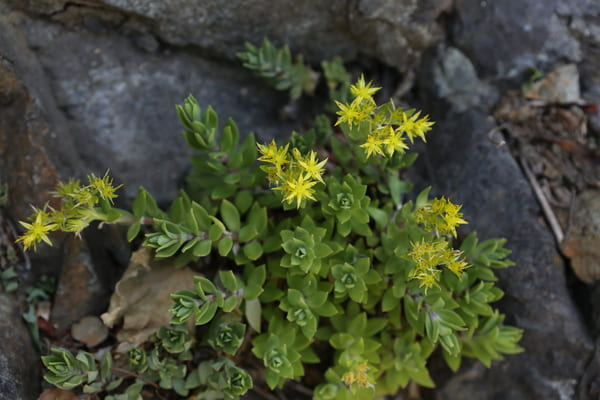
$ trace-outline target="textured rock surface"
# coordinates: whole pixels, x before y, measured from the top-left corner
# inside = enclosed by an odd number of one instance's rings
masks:
[[[277,44],[289,43],[293,48],[316,62],[338,55],[350,60],[363,50],[402,70],[414,68],[422,51],[436,40],[440,33],[435,19],[450,3],[436,0],[391,2],[381,1],[283,2],[274,8],[272,2],[259,0],[244,3],[212,1],[192,2],[171,1],[159,2],[111,0],[101,1],[47,1],[9,1],[21,10],[50,17],[54,24],[20,15],[4,7],[10,25],[21,35],[17,48],[12,51],[0,50],[0,54],[35,53],[35,59],[23,61],[17,70],[22,74],[35,67],[44,69],[52,95],[46,102],[55,105],[72,125],[70,132],[79,156],[84,159],[87,169],[101,172],[109,168],[125,186],[128,197],[135,195],[138,185],[143,185],[161,201],[170,200],[181,186],[188,154],[172,107],[191,92],[204,105],[212,104],[222,117],[233,116],[243,132],[254,130],[263,138],[285,134],[295,127],[291,123],[283,124],[276,120],[278,106],[286,101],[284,95],[271,91],[231,61],[246,41],[257,42],[264,36],[272,37]],[[155,169],[157,159],[171,160]],[[162,46],[161,42],[194,49]]]
[[[514,77],[521,74],[529,67],[545,68],[559,62],[569,61],[578,62],[588,58],[584,50],[590,40],[598,42],[598,33],[600,4],[594,0],[550,0],[542,2],[534,1],[508,0],[501,3],[491,1],[469,0],[456,0],[452,26],[452,36],[454,44],[465,52],[484,75],[499,78]]]
[[[190,52],[165,50],[152,54],[138,48],[129,38],[110,33],[100,34],[78,29],[72,31],[57,25],[22,18],[20,28],[27,34],[28,45],[36,48],[39,61],[48,75],[56,105],[73,126],[69,131],[72,141],[77,144],[75,153],[86,162],[78,171],[105,171],[109,168],[119,181],[125,182],[126,195],[131,198],[137,191],[137,186],[145,186],[160,202],[172,199],[183,183],[182,179],[189,166],[188,157],[191,153],[185,144],[174,110],[174,104],[179,103],[190,93],[194,94],[202,105],[212,105],[223,119],[232,116],[244,134],[253,129],[260,137],[277,136],[291,131],[295,125],[277,121],[278,106],[286,101],[285,94],[270,90],[237,65],[220,64],[194,56]],[[157,166],[156,159],[169,161]]]
[[[0,172],[2,181],[8,185],[9,199],[8,198],[9,212],[17,218],[23,218],[31,212],[28,203],[39,205],[47,200],[49,191],[53,190],[59,176],[58,170],[65,164],[78,162],[67,153],[74,148],[63,130],[55,131],[51,125],[61,125],[60,114],[51,116],[55,121],[48,121],[46,111],[53,111],[46,101],[51,96],[44,85],[37,85],[41,69],[23,43],[23,37],[11,27],[11,18],[0,15],[0,36],[8,39],[0,44],[0,117]],[[16,72],[26,65],[28,69],[20,76]],[[29,84],[35,89],[33,93],[29,91]]]
[[[41,206],[50,199],[50,191],[53,190],[62,173],[66,176],[70,174],[74,175],[79,164],[72,142],[67,134],[68,126],[55,107],[47,83],[42,79],[43,71],[25,44],[23,36],[13,28],[14,19],[12,15],[0,15],[0,37],[8,39],[0,41],[0,181],[7,186],[8,194],[5,210],[14,220],[24,220],[31,212],[31,205]],[[31,255],[32,263],[37,265],[36,273],[54,272],[58,270],[60,250],[43,245],[38,252]],[[21,75],[17,75],[17,69],[22,71]]]
[[[600,395],[600,340],[596,338],[595,351],[587,366],[583,375],[579,380],[578,385],[577,393],[575,398],[580,399],[597,399]],[[594,300],[598,300],[597,296]]]
[[[108,336],[108,329],[97,316],[86,316],[76,323],[72,325],[71,334],[73,338],[85,344],[89,347],[94,347],[103,342]]]
[[[59,246],[62,251],[61,268],[51,314],[51,321],[58,331],[66,332],[71,326],[75,322],[86,316],[99,315],[106,309],[115,284],[129,262],[130,250],[121,227],[109,225],[99,229],[91,228],[84,232],[82,239],[69,234]]]
[[[0,293],[0,400],[32,400],[38,397],[39,391],[39,382],[38,355],[34,349],[29,333],[23,322],[19,306],[12,296]]]
[[[426,104],[428,112],[434,112],[438,109],[445,109],[449,107],[456,112],[463,112],[473,107],[480,106],[486,106],[490,107],[494,104],[498,97],[496,89],[490,84],[479,79],[477,72],[470,59],[463,54],[459,49],[445,44],[440,44],[425,53],[418,77],[419,86],[428,88],[419,93],[421,101]]]
[[[246,41],[256,42],[264,36],[271,38],[278,44],[289,43],[292,48],[303,53],[310,59],[317,62],[339,55],[347,59],[354,57],[360,52],[374,56],[402,70],[415,66],[421,52],[439,38],[441,31],[435,19],[452,4],[447,0],[428,0],[424,1],[408,0],[397,1],[377,0],[337,0],[324,2],[284,0],[274,3],[268,0],[234,1],[205,0],[191,2],[183,0],[154,1],[140,0],[77,0],[68,2],[63,0],[40,0],[36,1],[8,0],[22,9],[61,18],[61,14],[71,13],[74,8],[84,8],[91,12],[98,10],[120,13],[143,30],[149,30],[163,41],[176,46],[193,45],[211,53],[224,56],[233,59]]]
[[[431,117],[438,122],[422,157],[420,170],[427,172],[421,181],[432,185],[436,193],[447,195],[454,201],[464,205],[462,210],[470,223],[467,229],[477,231],[481,239],[505,236],[508,240],[506,246],[513,251],[511,257],[517,264],[509,269],[497,271],[500,278],[499,286],[505,291],[505,297],[500,303],[501,310],[507,314],[507,321],[526,330],[521,343],[526,352],[509,358],[488,370],[476,364],[461,370],[437,392],[437,399],[461,399],[488,398],[512,400],[538,398],[563,400],[574,398],[579,380],[587,367],[593,351],[593,341],[589,336],[568,291],[563,267],[558,263],[555,243],[547,228],[541,225],[539,218],[540,212],[530,187],[506,146],[496,146],[489,141],[488,134],[494,127],[485,107],[473,106],[464,112],[456,106],[456,97],[440,97],[437,104],[429,104],[437,113]],[[425,69],[420,79],[424,97],[435,98],[439,88],[445,81]],[[443,58],[444,52],[437,56]]]
[[[472,111],[464,114],[453,114],[438,123],[437,136],[432,136],[424,157],[435,172],[429,178],[438,193],[444,193],[457,202],[464,204],[463,211],[470,222],[469,229],[476,230],[481,238],[508,237],[507,247],[513,251],[511,258],[517,262],[516,266],[498,272],[501,287],[506,293],[500,304],[502,311],[508,315],[508,322],[526,330],[521,344],[525,349],[525,353],[510,357],[490,370],[476,366],[469,370],[460,372],[438,392],[438,399],[457,399],[490,398],[511,400],[536,398],[568,400],[564,393],[575,393],[578,381],[594,348],[567,290],[564,269],[555,263],[556,253],[554,239],[538,220],[539,211],[530,188],[506,148],[499,148],[489,142],[486,134],[494,126],[485,120],[487,113]]]
[[[98,315],[107,307],[110,294],[112,288],[107,279],[107,271],[97,267],[92,258],[86,242],[73,236],[69,236],[65,241],[62,267],[54,300],[51,317],[51,321],[59,331],[65,331],[70,328],[72,323],[88,315]]]
[[[253,80],[248,72],[241,73],[234,68],[198,58],[187,53],[167,50],[151,54],[139,49],[126,38],[109,33],[99,35],[80,30],[70,31],[57,25],[28,20],[23,26],[31,45],[39,49],[37,54],[49,77],[58,106],[70,120],[79,123],[80,129],[71,131],[79,153],[87,165],[99,170],[109,169],[125,185],[127,197],[135,196],[138,186],[145,186],[160,202],[172,199],[183,183],[183,175],[189,167],[188,157],[192,152],[187,149],[174,109],[174,104],[180,103],[190,93],[194,94],[202,105],[212,104],[223,120],[228,116],[232,116],[245,134],[252,127],[258,135],[275,136],[291,129],[289,124],[275,125],[278,105],[286,100],[283,94],[273,92]],[[70,49],[59,58],[54,55],[66,48]],[[157,166],[156,160],[169,160]],[[276,116],[267,119],[264,115]]]

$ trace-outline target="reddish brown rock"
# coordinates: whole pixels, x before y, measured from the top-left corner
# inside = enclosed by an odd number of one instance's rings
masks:
[[[59,331],[66,331],[73,323],[88,315],[98,315],[105,309],[108,304],[110,292],[103,281],[103,277],[98,273],[85,240],[69,235],[64,244],[64,254],[62,268],[52,310],[51,321]]]
[[[8,185],[8,201],[9,213],[18,219],[25,219],[31,212],[30,203],[41,207],[50,197],[49,192],[53,190],[58,180],[58,174],[49,157],[42,141],[43,136],[51,135],[49,127],[40,120],[41,116],[18,77],[8,66],[0,64],[0,177],[3,183]]]
[[[10,103],[16,96],[21,89],[22,91],[22,87],[15,74],[10,71],[9,67],[3,63],[0,62],[0,105],[4,105]]]

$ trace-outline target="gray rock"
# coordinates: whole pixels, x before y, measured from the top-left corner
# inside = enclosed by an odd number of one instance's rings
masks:
[[[467,364],[436,392],[436,399],[505,399],[515,400],[537,398],[564,400],[574,398],[578,385],[593,351],[593,343],[568,292],[564,268],[558,261],[557,247],[548,229],[539,223],[540,210],[530,187],[506,146],[497,146],[490,141],[488,134],[495,126],[484,101],[479,105],[471,103],[467,110],[456,106],[452,90],[442,91],[445,75],[436,74],[436,65],[448,65],[448,52],[438,51],[433,58],[434,62],[424,69],[419,79],[422,97],[428,99],[428,106],[434,111],[432,117],[436,124],[418,164],[425,175],[415,177],[423,186],[432,185],[434,194],[447,196],[455,202],[462,204],[465,217],[470,223],[462,232],[477,231],[481,240],[504,236],[516,265],[497,272],[499,279],[499,287],[505,291],[505,296],[499,303],[500,310],[507,315],[507,323],[525,329],[521,344],[525,349],[524,353],[507,357],[504,361],[495,363],[489,371],[478,363]],[[478,80],[474,73],[463,74],[457,86],[468,88],[476,88]],[[477,98],[477,92],[473,89],[465,97]],[[459,65],[469,65],[464,59]]]
[[[444,44],[440,44],[425,54],[419,77],[419,85],[428,89],[420,93],[423,98],[430,106],[438,102],[442,102],[456,112],[462,112],[472,107],[484,104],[490,106],[498,99],[496,91],[490,84],[479,79],[476,71],[471,61],[458,49]]]
[[[594,102],[600,97],[600,70],[594,66],[600,56],[600,15],[597,11],[596,14],[590,13],[587,15],[573,17],[570,26],[571,30],[579,39],[582,44],[582,49],[583,57],[579,67],[581,74],[582,82],[587,83],[582,87],[584,98],[589,101]],[[597,121],[600,113],[596,113],[595,117]]]
[[[362,0],[358,1],[340,0],[323,2],[286,0],[275,3],[265,0],[223,2],[216,0],[205,0],[192,2],[131,0],[104,0],[92,3],[84,2],[67,2],[63,0],[46,0],[36,1],[8,0],[14,5],[29,12],[40,14],[48,14],[56,18],[69,13],[71,8],[86,9],[90,11],[100,10],[104,13],[117,11],[131,19],[139,20],[164,42],[177,46],[193,45],[213,54],[234,59],[236,52],[242,50],[244,42],[258,43],[263,36],[271,38],[278,46],[288,42],[293,50],[303,53],[310,60],[317,62],[339,55],[346,59],[353,59],[361,52],[378,58],[402,71],[415,67],[421,52],[440,37],[441,30],[435,19],[443,12],[449,9],[451,2],[447,0],[429,0],[425,1],[407,0],[397,1],[375,0]]]
[[[550,0],[541,2],[534,0],[508,0],[501,3],[485,0],[460,0],[455,3],[455,17],[452,24],[452,32],[453,44],[465,52],[473,61],[484,76],[501,78],[514,77],[522,73],[529,67],[544,69],[560,61],[582,62],[583,53],[581,44],[577,39],[577,33],[570,28],[569,21],[573,18],[582,19],[597,15],[600,4],[593,0]]]
[[[31,213],[31,204],[40,207],[52,198],[50,194],[61,177],[74,176],[74,172],[79,164],[72,140],[68,135],[68,125],[54,106],[52,95],[47,84],[43,79],[43,71],[32,54],[26,46],[23,36],[13,27],[18,18],[13,14],[4,14],[0,13],[0,37],[7,38],[0,43],[0,181],[7,186],[8,196],[4,207],[7,215],[14,220],[25,220]],[[31,254],[32,264],[36,265],[35,274],[49,273],[54,275],[59,267],[60,250],[43,244],[37,252]],[[54,235],[53,239],[60,240],[60,235]],[[4,8],[0,3],[0,11]],[[55,113],[47,112],[54,109]]]
[[[40,381],[39,361],[28,331],[22,319],[19,304],[10,296],[0,292],[0,400],[31,400],[36,399],[39,393]]]
[[[435,130],[429,137],[427,147],[421,161],[429,174],[422,180],[431,184],[438,195],[444,194],[455,202],[462,204],[465,217],[470,223],[467,229],[477,231],[481,239],[504,237],[508,238],[507,247],[513,251],[511,257],[518,264],[507,269],[498,271],[499,285],[505,292],[505,297],[499,304],[501,311],[507,314],[507,323],[523,328],[524,334],[521,344],[525,349],[525,353],[506,357],[505,361],[496,363],[488,370],[477,365],[461,370],[436,393],[438,399],[459,399],[488,398],[513,400],[537,398],[550,399],[570,399],[584,370],[593,350],[592,342],[567,291],[563,267],[556,264],[556,246],[548,230],[538,222],[539,209],[531,191],[507,148],[496,146],[489,142],[487,134],[494,126],[487,118],[487,112],[480,109],[472,109],[464,113],[451,113],[438,119]]]
[[[451,4],[444,0],[388,2],[384,1],[285,2],[273,7],[272,2],[257,0],[240,7],[234,2],[205,1],[192,3],[107,0],[95,3],[46,0],[42,1],[7,1],[13,6],[34,14],[47,16],[60,23],[53,24],[21,15],[4,5],[0,10],[7,20],[4,29],[11,31],[11,43],[0,45],[0,53],[15,61],[15,70],[47,112],[50,126],[63,137],[67,130],[69,138],[63,143],[75,142],[75,148],[67,165],[80,164],[75,169],[80,176],[88,171],[103,173],[108,169],[125,185],[125,197],[131,199],[139,186],[144,186],[162,202],[170,200],[182,185],[182,178],[189,167],[187,158],[191,153],[184,144],[172,106],[192,92],[204,106],[212,104],[223,119],[232,115],[244,133],[254,129],[262,137],[271,137],[289,133],[300,125],[276,121],[277,109],[286,101],[285,95],[268,89],[235,61],[215,61],[215,57],[232,60],[246,41],[257,42],[264,36],[272,37],[278,45],[288,42],[294,50],[303,53],[309,60],[318,61],[340,55],[347,59],[353,58],[361,51],[376,56],[400,70],[406,70],[415,66],[423,50],[438,39],[440,31],[435,19]],[[160,42],[178,46],[194,46],[214,58],[200,58],[195,50],[160,47]],[[155,169],[157,159],[170,161]]]
[[[68,0],[19,0],[19,6],[28,9],[37,14],[54,14],[63,12],[67,6]]]
[[[58,25],[25,19],[21,29],[28,35],[29,45],[37,49],[37,54],[49,77],[58,107],[80,128],[71,132],[79,154],[90,170],[111,171],[125,187],[125,197],[133,198],[139,186],[144,186],[161,202],[170,201],[183,185],[183,178],[190,165],[188,158],[192,153],[185,143],[174,109],[189,93],[193,94],[204,107],[213,106],[223,122],[229,116],[233,117],[244,135],[253,129],[261,138],[288,134],[297,124],[277,121],[278,107],[286,101],[286,94],[271,90],[238,65],[221,64],[193,56],[190,52],[165,50],[150,54],[134,45],[128,38],[110,33],[100,35],[79,29],[72,31]]]
[[[586,400],[598,399],[600,395],[600,339],[596,339],[595,350],[593,356],[586,367],[585,372],[579,382],[577,390],[577,399]],[[591,297],[595,300],[598,300],[597,292],[595,297]],[[600,321],[596,317],[596,324]],[[597,327],[596,325],[596,332],[598,332]],[[597,302],[593,304],[598,304]]]

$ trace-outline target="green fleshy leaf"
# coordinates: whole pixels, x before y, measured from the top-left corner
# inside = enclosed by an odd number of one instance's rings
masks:
[[[234,203],[238,210],[242,213],[244,213],[249,210],[252,205],[253,201],[253,196],[251,192],[247,190],[243,190],[238,193],[235,198]]]
[[[116,389],[116,388],[120,386],[123,381],[123,378],[116,378],[107,385],[105,389],[106,389],[107,392],[109,392]]]
[[[461,362],[462,357],[459,355],[453,355],[448,352],[444,350],[442,352],[444,360],[452,371],[455,372],[460,368]]]
[[[325,317],[331,317],[337,314],[338,312],[337,308],[330,302],[328,301],[321,305],[312,309],[317,315]]]
[[[428,198],[431,187],[427,187],[427,188],[420,192],[415,201],[415,208],[417,209],[426,205],[428,201]]]
[[[234,194],[236,190],[236,186],[227,184],[223,184],[216,187],[211,191],[211,195],[213,199],[224,199]]]
[[[192,250],[193,255],[196,257],[203,257],[209,254],[211,251],[212,242],[209,240],[202,240],[195,244]]]
[[[315,243],[314,250],[315,256],[318,258],[324,258],[332,254],[332,251],[330,247],[323,243]]]
[[[237,209],[232,203],[224,199],[221,203],[220,211],[223,221],[227,227],[231,232],[239,232],[241,223],[239,211]]]
[[[251,265],[247,265],[244,272],[246,279],[246,287],[244,291],[244,298],[248,300],[254,299],[260,295],[263,291],[263,286],[265,282],[266,278],[266,269],[264,265],[258,267],[254,267]]]
[[[222,308],[224,312],[230,312],[234,310],[237,306],[239,302],[238,303],[238,299],[236,296],[232,296],[225,299]]]
[[[102,382],[95,382],[93,383],[84,385],[83,388],[83,392],[87,394],[90,394],[98,392],[102,390],[103,386]]]
[[[260,333],[261,329],[262,309],[260,301],[256,299],[251,300],[245,300],[245,313],[246,319],[248,323],[256,332]]]
[[[388,312],[394,309],[400,305],[400,300],[394,296],[393,289],[389,288],[384,294],[381,303],[381,307],[383,312]]]
[[[219,273],[220,278],[223,285],[227,290],[231,292],[235,292],[238,288],[238,283],[233,271],[229,270],[220,270]]]
[[[224,126],[221,134],[220,147],[221,151],[230,152],[236,148],[238,140],[239,132],[233,120],[229,118]]]
[[[100,377],[102,381],[107,381],[110,376],[112,371],[111,371],[113,363],[113,360],[110,352],[105,352],[101,359],[100,366]]]
[[[230,236],[226,236],[221,239],[220,239],[218,243],[218,247],[219,255],[223,257],[228,255],[231,250],[233,246],[233,240]]]
[[[350,333],[341,333],[337,333],[331,336],[329,341],[331,345],[334,349],[343,350],[348,349],[355,339]]]
[[[209,231],[209,236],[208,240],[215,241],[219,240],[225,231],[225,227],[221,222],[217,220],[212,220],[214,221],[213,225],[210,226]]]
[[[196,314],[195,325],[203,325],[211,321],[215,315],[216,311],[217,311],[218,307],[216,302],[207,302],[198,310]]]
[[[261,245],[258,241],[254,241],[246,244],[243,248],[243,252],[246,257],[251,260],[257,260],[263,254],[263,250]]]
[[[258,230],[254,226],[250,225],[246,225],[240,229],[239,236],[239,241],[243,243],[248,242],[255,238],[258,234]]]
[[[128,228],[126,238],[127,236],[127,241],[132,242],[138,235],[141,229],[141,222],[135,222]]]

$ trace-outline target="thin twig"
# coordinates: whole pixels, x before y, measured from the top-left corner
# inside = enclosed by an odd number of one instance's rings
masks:
[[[162,388],[157,384],[148,379],[129,370],[117,367],[112,367],[112,371],[120,373],[127,375],[125,376],[134,377],[140,379],[152,386],[158,390],[162,390]]]
[[[289,382],[289,383],[295,391],[305,394],[312,397],[314,393],[313,394],[313,390],[312,390],[300,383],[292,381]]]
[[[493,144],[497,146],[502,146],[506,143],[503,137],[499,140],[497,140],[493,139],[493,135],[497,132],[498,132],[508,127],[509,123],[504,123],[502,124],[497,126],[492,129],[488,132],[488,140]]]
[[[520,157],[520,163],[539,202],[545,216],[549,224],[559,248],[564,240],[564,234],[557,219],[548,202],[535,177],[523,157]]]
[[[280,400],[279,398],[275,396],[263,389],[257,386],[255,386],[251,389],[254,391],[260,396],[268,400]]]
[[[280,400],[287,400],[287,398],[284,393],[281,389],[276,389],[276,393],[278,394]]]
[[[408,399],[411,400],[420,400],[421,396],[418,384],[417,385],[414,381],[410,381],[408,388]]]
[[[251,328],[246,330],[245,337],[239,349],[234,357],[234,361],[236,364],[240,364],[243,358],[247,355],[246,353],[248,350],[251,344],[251,340],[253,335],[254,329]]]

